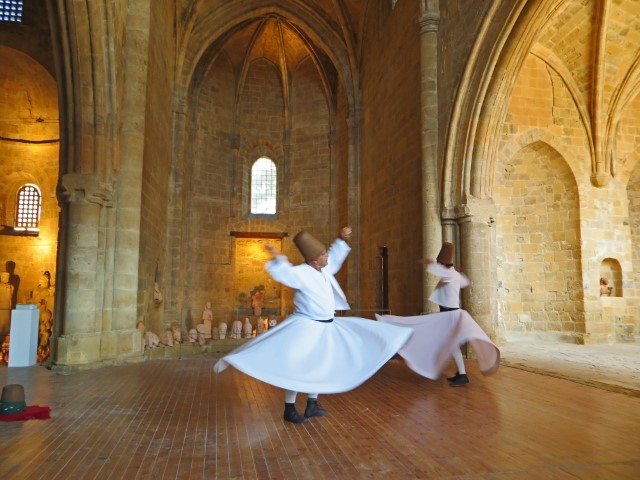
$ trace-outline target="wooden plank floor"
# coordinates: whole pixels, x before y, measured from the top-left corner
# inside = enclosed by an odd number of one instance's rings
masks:
[[[481,377],[473,360],[468,360],[471,383],[465,388],[449,388],[445,380],[431,381],[412,373],[399,358],[390,361],[373,378],[349,393],[320,396],[320,403],[330,414],[296,426],[282,421],[283,391],[229,369],[218,376],[212,372],[213,356],[147,362],[60,375],[41,367],[0,369],[0,384],[23,383],[29,405],[50,405],[53,418],[23,422],[0,422],[0,480],[13,479],[427,479],[513,480],[518,479],[640,479],[640,398],[503,366],[493,377]],[[303,410],[306,396],[298,395],[298,407]]]

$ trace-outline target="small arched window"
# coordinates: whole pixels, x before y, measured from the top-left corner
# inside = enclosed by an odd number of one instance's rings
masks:
[[[276,167],[273,161],[266,157],[261,157],[255,161],[251,169],[251,214],[276,214],[276,200],[277,176]]]
[[[23,17],[23,0],[0,0],[0,22],[22,23]]]
[[[38,187],[32,184],[25,184],[17,192],[14,230],[23,231],[38,231],[41,212],[41,193]]]

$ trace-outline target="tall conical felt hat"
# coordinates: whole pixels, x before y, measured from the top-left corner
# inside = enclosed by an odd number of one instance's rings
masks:
[[[0,399],[1,402],[16,402],[25,401],[25,397],[24,386],[17,384],[11,384],[3,387],[2,392]]]
[[[23,386],[18,384],[11,384],[3,387],[1,396],[0,397],[0,415],[19,413],[26,409],[25,395]]]
[[[305,231],[300,231],[293,239],[295,244],[303,256],[306,262],[310,262],[316,260],[326,249],[326,247],[309,233]]]
[[[454,244],[449,242],[443,242],[441,249],[436,259],[438,263],[445,265],[453,265],[454,261]]]

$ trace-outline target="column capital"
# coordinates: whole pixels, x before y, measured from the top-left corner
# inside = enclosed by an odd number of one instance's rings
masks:
[[[596,186],[596,187],[600,188],[604,187],[608,185],[612,178],[611,174],[607,172],[596,172],[592,173],[590,178],[592,185]]]
[[[100,181],[95,175],[77,174],[72,173],[63,175],[60,182],[61,193],[67,203],[74,203],[83,200],[103,206],[109,207],[113,207],[113,186],[108,183]]]
[[[426,12],[419,18],[420,32],[421,34],[425,33],[429,33],[438,32],[439,28],[439,24],[440,18],[439,13]]]
[[[439,0],[420,0],[420,16],[419,20],[420,28],[420,33],[438,32],[439,27],[440,15],[439,4]]]
[[[441,210],[441,216],[443,220],[452,220],[458,223],[471,221],[481,223],[488,222],[493,224],[498,212],[498,208],[493,200],[489,198],[482,199],[469,194],[464,196],[463,202],[456,205],[443,206]]]

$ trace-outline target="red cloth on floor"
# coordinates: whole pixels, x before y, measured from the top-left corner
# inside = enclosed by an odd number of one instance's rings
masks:
[[[44,407],[33,405],[34,406],[29,406],[23,411],[18,413],[12,414],[6,414],[0,415],[0,421],[20,421],[32,419],[50,419],[50,407],[44,406]]]

